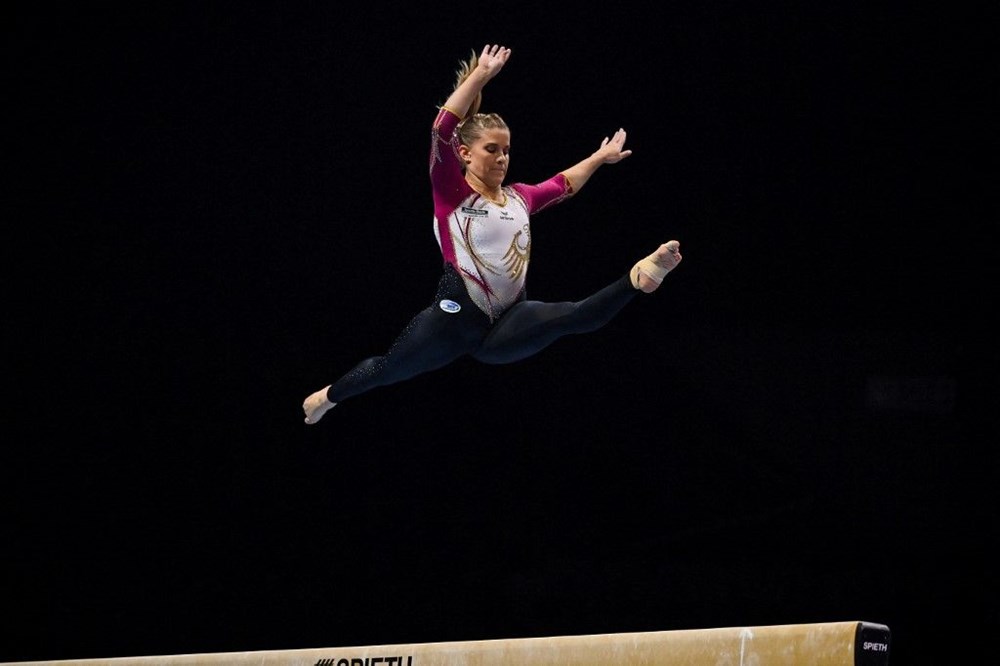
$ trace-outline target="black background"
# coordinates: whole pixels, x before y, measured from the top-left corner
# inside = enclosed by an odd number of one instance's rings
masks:
[[[996,350],[986,325],[995,315],[994,209],[984,195],[997,176],[984,93],[996,85],[996,67],[975,8],[913,3],[698,3],[585,8],[559,3],[387,5],[377,3],[164,3],[24,4],[5,19],[7,138],[7,404],[3,661],[326,647],[857,620],[885,623],[893,631],[893,664],[953,664],[997,628],[995,550]],[[572,301],[602,287],[666,239],[680,239],[685,260],[654,296],[642,297],[596,334],[563,339],[534,358],[506,367],[465,362],[344,402],[313,427],[302,424],[301,400],[386,344],[433,295],[440,269],[426,168],[431,120],[451,88],[458,61],[494,41],[513,47],[511,61],[485,91],[484,110],[500,112],[513,129],[511,181],[537,182],[585,157],[620,126],[634,156],[600,170],[574,200],[535,216],[529,298]]]

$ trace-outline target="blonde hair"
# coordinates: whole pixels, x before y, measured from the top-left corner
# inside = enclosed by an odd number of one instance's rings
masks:
[[[479,113],[482,102],[482,94],[480,90],[472,101],[457,129],[460,141],[463,145],[470,145],[480,138],[486,129],[509,129],[505,121],[497,113]],[[473,49],[468,60],[461,61],[456,73],[455,90],[472,74],[478,65],[478,57]]]

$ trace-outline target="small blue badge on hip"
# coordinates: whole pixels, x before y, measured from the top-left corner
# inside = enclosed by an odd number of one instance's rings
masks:
[[[460,311],[461,307],[457,302],[447,299],[442,299],[439,304],[439,307],[444,311],[448,313],[456,313]]]

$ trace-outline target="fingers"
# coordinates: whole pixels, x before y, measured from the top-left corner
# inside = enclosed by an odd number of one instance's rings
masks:
[[[599,151],[602,151],[604,161],[611,163],[619,161],[631,155],[632,151],[623,148],[627,135],[624,129],[619,128],[611,138],[606,137],[602,140]]]
[[[511,54],[511,49],[502,46],[497,44],[493,45],[486,44],[484,47],[480,56],[480,60],[496,60],[501,65],[505,63]]]
[[[610,144],[620,149],[623,145],[626,139],[626,134],[623,129],[619,129],[611,138],[605,137],[602,141],[601,146],[602,148]]]

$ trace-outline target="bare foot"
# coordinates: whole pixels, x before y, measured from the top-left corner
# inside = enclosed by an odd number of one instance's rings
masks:
[[[655,291],[660,285],[664,277],[680,263],[682,259],[679,249],[679,242],[674,239],[663,244],[653,253],[636,263],[631,272],[632,285],[647,294]]]
[[[328,386],[307,397],[303,403],[303,408],[305,415],[305,424],[314,424],[318,422],[327,411],[338,403],[330,402],[327,396],[327,390],[331,387]]]

